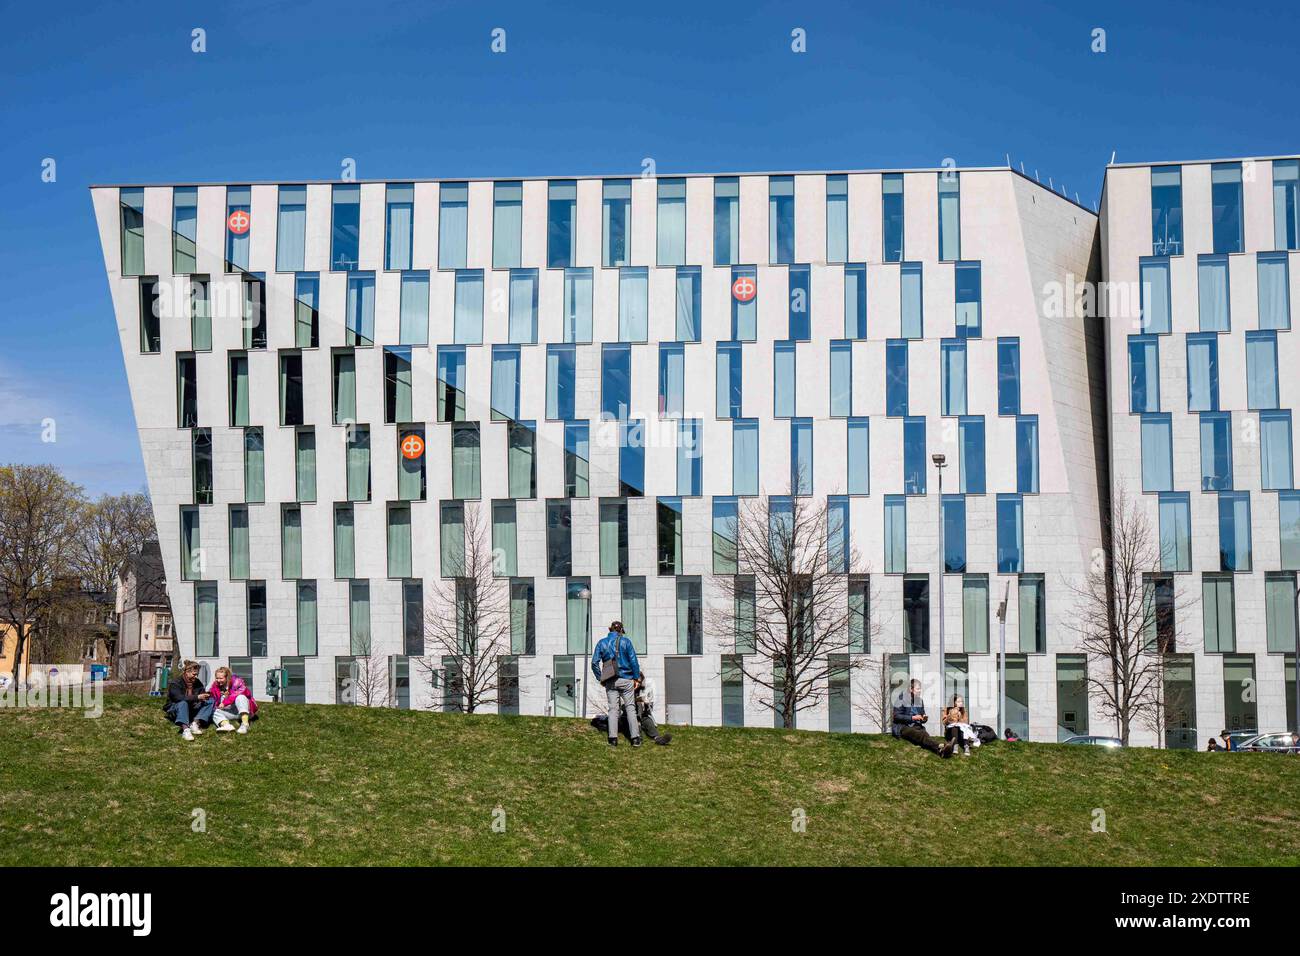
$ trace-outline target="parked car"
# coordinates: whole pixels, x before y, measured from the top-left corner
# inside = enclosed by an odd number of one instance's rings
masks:
[[[1244,743],[1261,735],[1257,729],[1247,730],[1233,731],[1228,734],[1230,745],[1228,749],[1235,752],[1241,750]],[[1222,737],[1219,737],[1220,744],[1222,747]]]
[[[1070,744],[1078,744],[1089,745],[1113,748],[1120,748],[1124,746],[1122,740],[1116,737],[1096,735],[1076,735],[1066,739],[1063,743]]]
[[[1296,744],[1295,739],[1290,732],[1268,733],[1255,736],[1237,744],[1237,749],[1243,751],[1279,753],[1300,753],[1300,745]]]

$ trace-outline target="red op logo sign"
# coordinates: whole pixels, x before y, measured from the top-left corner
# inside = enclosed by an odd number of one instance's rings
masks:
[[[244,235],[249,231],[251,224],[251,218],[248,212],[243,210],[235,210],[230,213],[228,217],[228,228],[230,232],[236,235]]]
[[[756,278],[748,276],[740,276],[735,279],[732,284],[732,293],[734,298],[738,301],[744,303],[753,300],[757,293]]]
[[[409,434],[404,436],[400,444],[402,455],[409,460],[414,460],[419,458],[423,455],[425,448],[424,440],[418,435],[414,434]]]

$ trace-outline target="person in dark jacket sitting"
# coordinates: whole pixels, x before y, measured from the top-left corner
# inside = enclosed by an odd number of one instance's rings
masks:
[[[215,705],[209,693],[205,692],[199,677],[199,666],[197,662],[186,660],[183,665],[180,673],[169,682],[167,694],[167,703],[164,709],[168,719],[180,727],[180,736],[186,740],[193,740],[195,735],[202,734],[202,724],[210,723]]]
[[[944,758],[951,758],[953,751],[952,741],[943,741],[928,734],[924,725],[927,718],[924,701],[921,695],[921,682],[912,678],[907,692],[903,693],[892,709],[892,729],[893,735],[937,754]]]

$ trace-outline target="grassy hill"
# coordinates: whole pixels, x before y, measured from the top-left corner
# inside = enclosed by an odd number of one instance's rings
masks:
[[[165,726],[157,700],[110,696],[100,719],[84,719],[78,711],[0,711],[0,865],[169,864],[197,854],[244,864],[870,864],[1300,865],[1300,759],[1262,754],[1233,755],[999,743],[947,761],[885,737],[760,729],[675,728],[672,746],[611,749],[582,721],[269,704],[249,736],[208,733],[189,744]],[[190,829],[196,807],[206,812],[206,834]],[[806,833],[791,831],[795,808],[806,812]],[[493,832],[493,810],[505,810],[505,832]],[[1094,808],[1105,811],[1105,832],[1093,831]]]

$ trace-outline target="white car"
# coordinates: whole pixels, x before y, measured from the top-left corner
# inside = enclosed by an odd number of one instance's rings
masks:
[[[1124,745],[1120,738],[1106,736],[1092,735],[1076,735],[1066,739],[1063,743],[1070,744],[1080,744],[1114,748],[1122,748]]]

